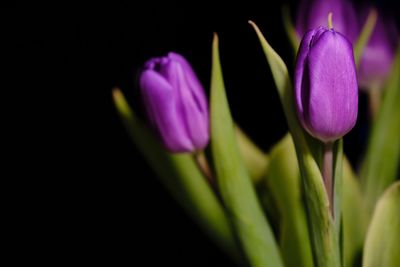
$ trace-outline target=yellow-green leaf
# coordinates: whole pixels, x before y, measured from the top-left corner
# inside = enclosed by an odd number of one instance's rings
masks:
[[[213,44],[211,88],[211,147],[218,185],[223,200],[235,230],[244,252],[251,266],[256,267],[282,267],[283,263],[275,240],[269,224],[264,215],[256,195],[250,178],[240,154],[236,138],[234,125],[229,108],[226,96],[219,56],[218,43],[218,39],[215,34]]]
[[[366,156],[363,162],[361,172],[361,176],[365,193],[369,215],[372,213],[376,201],[382,193],[397,177],[400,160],[400,80],[400,46],[399,46],[393,66],[391,75],[388,80],[386,87],[384,91],[385,93],[380,110],[374,123],[369,138]]]
[[[351,167],[349,161],[345,158],[343,166],[343,216],[344,262],[346,267],[356,267],[361,260],[362,250],[366,232],[367,219],[364,204],[364,199],[361,190],[360,183]]]
[[[255,145],[255,144],[239,127],[235,127],[237,140],[241,154],[244,160],[245,164],[253,183],[257,184],[263,177],[267,169],[268,165],[269,159],[268,155]]]
[[[375,26],[378,16],[376,9],[372,8],[369,13],[366,21],[364,24],[360,34],[354,46],[354,54],[356,65],[358,66],[360,62],[364,49],[369,40],[372,33],[375,27]]]
[[[287,134],[278,144],[273,147],[270,156],[270,164],[266,176],[265,185],[271,193],[279,213],[279,222],[280,244],[281,252],[286,267],[314,267],[313,259],[306,216],[301,187],[301,179],[294,145],[290,134]]]
[[[290,16],[290,10],[288,5],[284,5],[282,9],[282,18],[284,27],[292,47],[294,55],[296,55],[300,44],[300,39],[297,33]]]
[[[135,145],[145,158],[158,176],[164,185],[176,199],[194,219],[205,231],[213,239],[226,251],[235,258],[238,258],[239,253],[231,226],[224,209],[197,166],[193,158],[190,154],[172,154],[167,152],[161,145],[152,133],[134,114],[121,91],[118,89],[113,89],[113,100],[119,115]]]
[[[338,231],[335,230],[334,220],[329,212],[329,202],[318,165],[313,153],[314,147],[318,147],[318,142],[311,139],[307,138],[307,134],[301,127],[297,118],[294,105],[293,90],[287,68],[285,64],[281,58],[268,43],[255,23],[250,21],[259,39],[272,73],[283,108],[285,115],[296,149],[302,180],[303,189],[306,205],[309,229],[311,229],[310,234],[316,267],[337,267],[341,265]],[[336,219],[336,223],[340,225],[340,220]],[[335,211],[340,210],[340,207],[335,207]],[[340,151],[340,147],[336,147],[335,150]],[[335,172],[340,169],[335,167]],[[336,216],[340,216],[340,212]],[[338,162],[334,164],[337,166]]]
[[[400,247],[399,243],[400,231],[400,182],[398,181],[388,188],[379,200],[376,206],[371,223],[369,227],[365,243],[363,258],[363,267],[400,267]]]

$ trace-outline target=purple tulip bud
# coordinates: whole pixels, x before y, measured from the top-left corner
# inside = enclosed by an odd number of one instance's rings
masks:
[[[147,112],[149,120],[158,133],[167,149],[173,152],[190,152],[202,149],[206,146],[209,140],[209,127],[208,106],[205,93],[195,73],[186,59],[175,53],[170,52],[166,57],[154,58],[146,62],[140,77],[140,84],[142,96]]]
[[[369,89],[373,88],[377,89],[381,88],[390,72],[392,63],[394,58],[397,45],[399,39],[399,35],[396,28],[395,22],[392,17],[383,18],[381,14],[378,14],[378,19],[372,34],[364,50],[360,63],[358,75],[360,87]],[[361,26],[365,23],[370,8],[365,8],[361,17]]]
[[[328,29],[324,27],[320,27],[307,32],[302,39],[297,57],[294,78],[295,101],[299,119],[303,127],[314,137],[324,142],[329,142],[340,138],[352,129],[355,124],[357,118],[358,102],[358,90],[355,64],[352,45],[343,35],[332,29]]]
[[[309,30],[314,29],[320,26],[326,26],[328,14],[332,11],[333,17],[333,24],[336,30],[344,34],[352,43],[356,40],[358,33],[358,27],[355,10],[352,4],[347,0],[302,0],[297,13],[296,30],[300,37]]]

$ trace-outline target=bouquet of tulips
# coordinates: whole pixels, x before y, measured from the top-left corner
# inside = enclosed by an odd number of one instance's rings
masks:
[[[366,7],[356,13],[352,3],[345,0],[308,0],[301,3],[294,27],[287,8],[283,9],[282,16],[284,25],[296,56],[295,70],[290,73],[285,63],[270,45],[256,24],[249,21],[261,44],[282,104],[289,131],[268,153],[261,151],[233,121],[228,104],[220,59],[217,33],[212,44],[212,62],[210,96],[209,102],[202,85],[188,61],[181,55],[171,52],[165,56],[151,59],[145,63],[139,77],[139,86],[148,120],[142,121],[131,108],[119,88],[112,90],[116,108],[136,147],[141,152],[167,189],[213,240],[240,265],[259,267],[331,267],[352,266],[375,267],[400,267],[400,183],[398,179],[400,153],[400,38],[392,21],[372,7]],[[354,170],[343,152],[343,138],[354,126],[357,120],[359,92],[368,94],[371,126],[362,162]]]

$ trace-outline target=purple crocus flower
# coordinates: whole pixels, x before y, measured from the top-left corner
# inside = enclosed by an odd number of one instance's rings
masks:
[[[296,25],[296,31],[301,38],[307,31],[318,27],[327,25],[327,18],[329,13],[332,12],[333,16],[333,22],[335,29],[345,35],[352,43],[356,40],[358,33],[356,14],[352,3],[347,0],[301,0],[300,3],[297,14]]]
[[[383,18],[382,14],[378,14],[378,18],[373,32],[364,50],[360,63],[358,75],[360,87],[368,89],[378,89],[382,87],[391,70],[391,67],[399,39],[399,34],[396,28],[395,22],[392,17]],[[370,9],[371,8],[365,8],[361,17],[361,25],[364,24]]]
[[[324,27],[319,27],[307,32],[302,39],[297,57],[294,78],[295,101],[299,119],[303,127],[314,137],[324,142],[330,142],[340,138],[352,129],[356,122],[358,106],[358,90],[356,72],[352,44],[340,33],[332,29],[328,29]]]
[[[170,52],[166,57],[154,58],[146,62],[140,77],[140,86],[144,104],[146,108],[148,117],[151,123],[157,131],[167,149],[173,152],[190,152],[202,149],[206,146],[209,140],[209,125],[208,106],[205,93],[195,73],[185,58],[178,54]]]

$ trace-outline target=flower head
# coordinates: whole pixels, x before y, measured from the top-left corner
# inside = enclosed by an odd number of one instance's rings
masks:
[[[158,133],[167,149],[173,152],[189,152],[202,149],[206,146],[209,140],[209,127],[208,106],[204,90],[192,68],[185,58],[175,53],[170,52],[166,57],[154,58],[146,62],[140,77],[140,85],[143,101],[146,108],[149,120]]]
[[[358,106],[358,89],[355,64],[352,45],[342,34],[332,29],[328,29],[324,27],[319,27],[307,32],[302,39],[297,57],[294,80],[295,97],[295,101],[299,119],[303,127],[313,136],[324,142],[329,142],[340,138],[352,129],[356,122]]]

